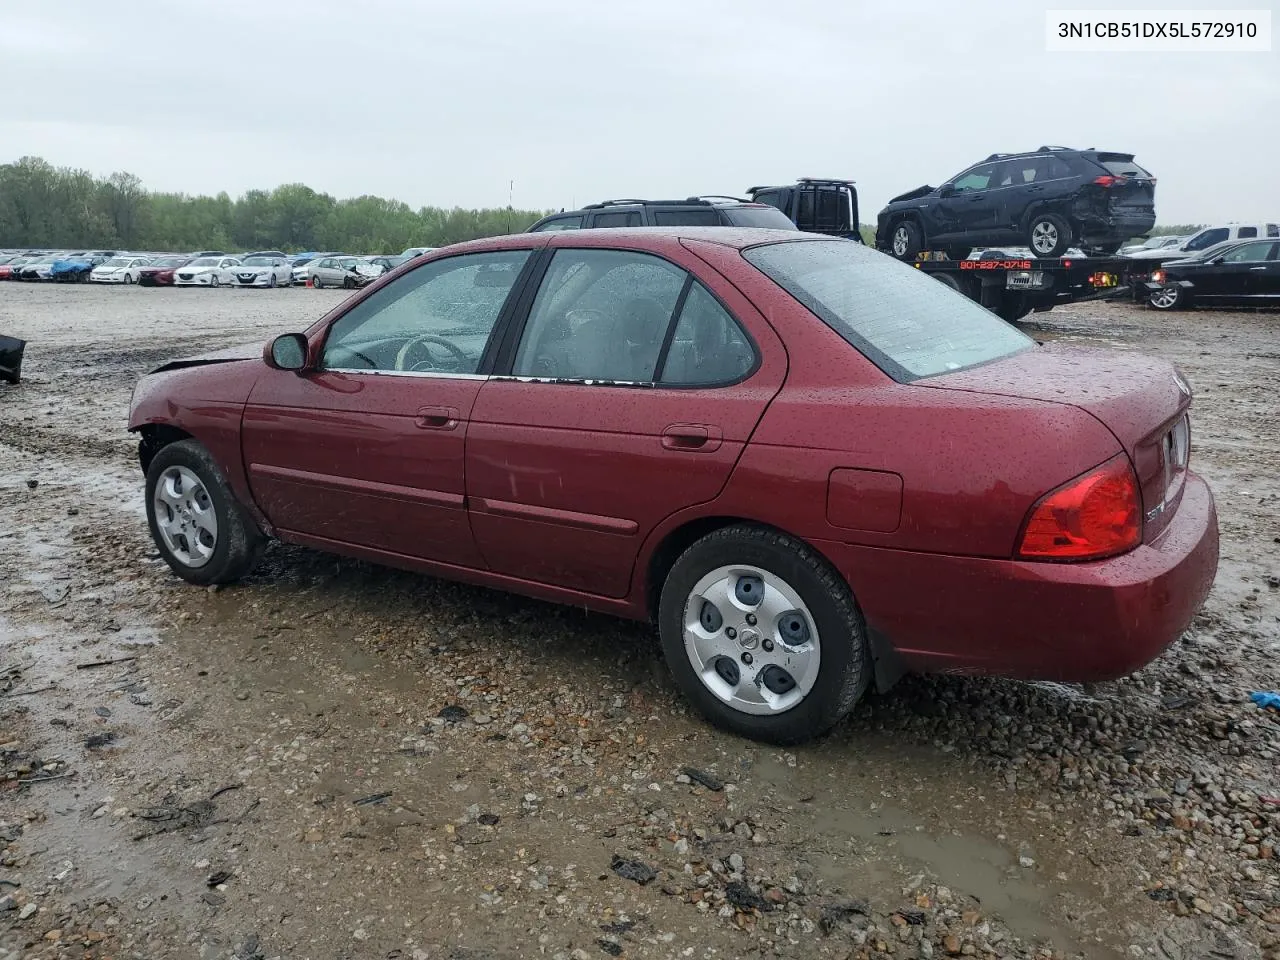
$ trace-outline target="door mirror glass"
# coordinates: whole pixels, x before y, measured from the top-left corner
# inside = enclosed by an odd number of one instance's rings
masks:
[[[305,365],[307,357],[308,343],[304,335],[297,333],[280,335],[271,342],[268,353],[268,363],[276,369],[300,371]]]

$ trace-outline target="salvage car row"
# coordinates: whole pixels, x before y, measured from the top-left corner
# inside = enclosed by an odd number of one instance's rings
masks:
[[[221,251],[201,251],[185,254],[161,253],[134,253],[115,251],[0,251],[0,280],[67,282],[152,286],[225,286],[270,287],[297,285],[359,288],[406,260],[434,248],[414,247],[397,256],[353,256],[339,252],[288,254],[276,249],[231,255]]]

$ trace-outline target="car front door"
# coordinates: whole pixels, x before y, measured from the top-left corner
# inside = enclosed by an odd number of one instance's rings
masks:
[[[1265,300],[1270,304],[1280,303],[1280,241],[1273,241],[1266,261],[1261,264],[1256,264],[1251,267],[1251,291],[1256,298]]]
[[[653,528],[678,510],[714,499],[723,488],[748,439],[786,374],[785,351],[770,327],[744,297],[681,247],[667,260],[648,253],[565,246],[552,256],[519,336],[508,344],[497,369],[511,372],[484,383],[474,408],[467,444],[467,490],[472,529],[489,568],[502,574],[617,599],[627,594],[639,548]]]
[[[994,218],[991,194],[991,189],[996,164],[986,163],[972,168],[955,178],[950,185],[954,192],[941,199],[934,205],[936,226],[928,240],[943,240],[962,237],[967,241],[978,243],[985,242],[984,238],[976,233],[979,224]]]
[[[282,537],[322,548],[348,547],[466,567],[483,566],[467,521],[464,503],[464,448],[474,401],[485,381],[486,349],[532,254],[527,250],[462,254],[427,262],[342,311],[310,344],[311,361],[301,374],[273,369],[254,386],[243,416],[242,443],[252,496]]]
[[[1255,277],[1265,273],[1267,260],[1274,243],[1265,240],[1246,243],[1233,248],[1202,269],[1202,275],[1195,289],[1196,298],[1214,302],[1243,304],[1249,302],[1262,284],[1255,284]]]

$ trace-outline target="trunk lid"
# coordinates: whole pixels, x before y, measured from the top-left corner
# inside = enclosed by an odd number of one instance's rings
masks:
[[[1144,539],[1148,543],[1162,532],[1176,508],[1185,478],[1190,448],[1189,421],[1185,418],[1192,399],[1189,385],[1171,363],[1154,357],[1118,351],[1051,344],[967,370],[917,381],[918,386],[1024,398],[1074,406],[1092,415],[1112,432],[1134,465],[1143,497]]]

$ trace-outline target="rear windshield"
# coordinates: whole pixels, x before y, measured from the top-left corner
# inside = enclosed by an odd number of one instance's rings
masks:
[[[727,208],[723,210],[730,223],[736,226],[748,227],[782,229],[795,231],[799,228],[784,214],[779,210],[771,206],[747,207]]]
[[[960,370],[1030,349],[1034,341],[989,311],[921,271],[848,239],[819,241],[783,242],[750,248],[743,252],[744,257],[788,292],[891,377],[902,382]]]
[[[1115,176],[1122,176],[1130,178],[1151,178],[1151,174],[1131,159],[1122,154],[1108,154],[1104,153],[1097,156],[1097,162],[1111,174]]]

